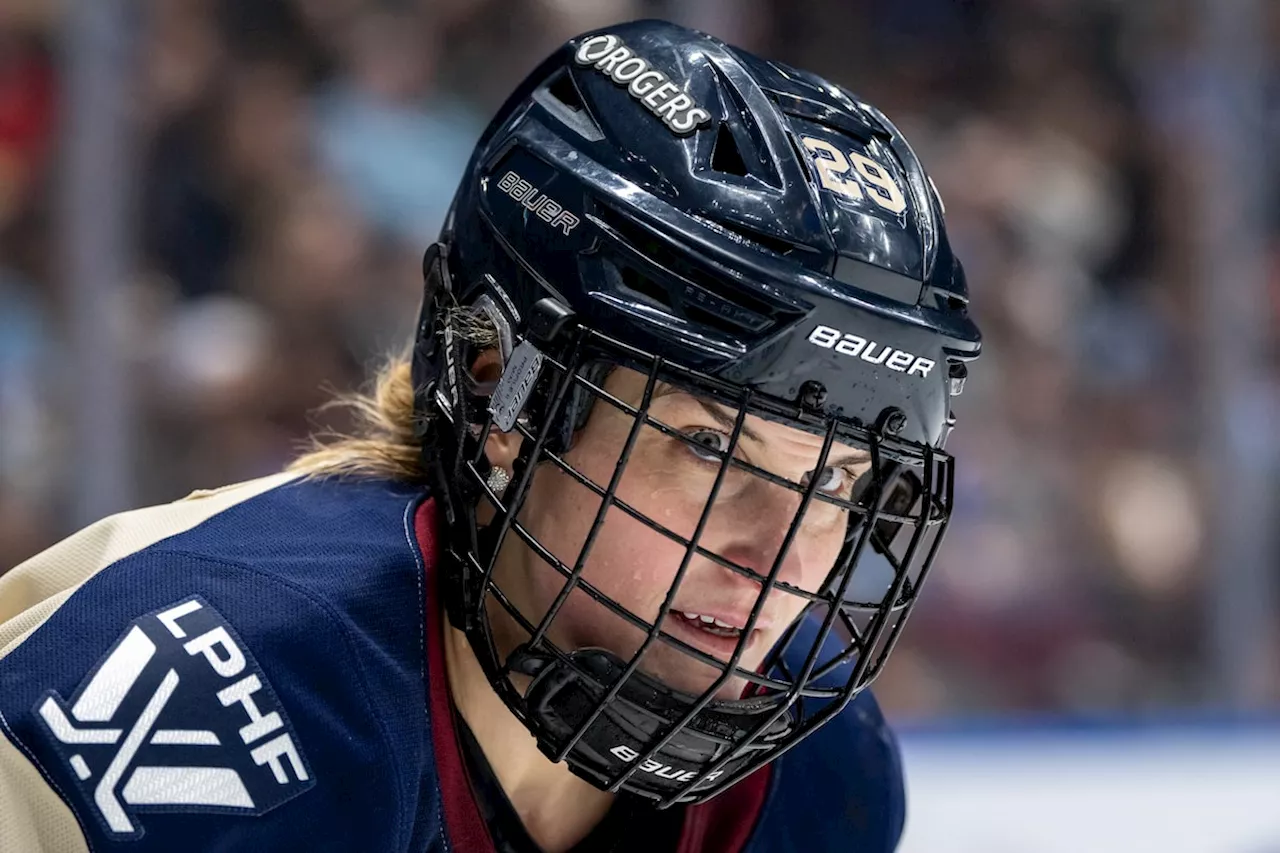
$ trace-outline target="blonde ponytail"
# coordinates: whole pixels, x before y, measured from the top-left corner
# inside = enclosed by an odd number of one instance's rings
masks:
[[[390,358],[376,374],[371,392],[340,395],[321,409],[345,409],[352,414],[356,425],[349,433],[324,432],[311,436],[308,448],[287,467],[287,471],[307,476],[347,476],[394,479],[407,482],[426,483],[429,476],[423,464],[421,443],[416,437],[420,416],[414,413],[414,393],[410,352],[405,352]],[[497,346],[497,334],[487,314],[469,309],[455,309],[448,319],[455,333],[479,349]]]

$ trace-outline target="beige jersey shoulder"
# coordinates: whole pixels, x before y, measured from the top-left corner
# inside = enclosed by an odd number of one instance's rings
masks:
[[[126,512],[99,521],[0,576],[0,661],[10,654],[43,625],[88,580],[107,567],[162,540],[191,529],[214,516],[296,477],[291,474],[282,474],[214,490],[196,492],[174,503]],[[20,748],[0,713],[0,850],[27,853],[86,853],[89,849],[77,818],[58,791],[52,787],[31,756]]]

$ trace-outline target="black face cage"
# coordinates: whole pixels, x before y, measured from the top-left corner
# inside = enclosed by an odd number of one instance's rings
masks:
[[[492,686],[535,735],[541,751],[603,789],[633,792],[667,805],[705,801],[789,749],[835,715],[878,675],[901,630],[940,544],[952,507],[953,459],[936,448],[894,440],[886,423],[874,427],[820,415],[677,365],[578,324],[558,302],[538,302],[496,389],[479,387],[462,368],[474,354],[447,326],[440,327],[444,374],[425,391],[438,425],[431,461],[448,523],[442,578],[450,620],[465,631]],[[695,440],[648,415],[657,383],[665,382],[721,404],[734,413],[735,426],[693,536],[685,538],[624,502],[615,494],[637,438],[646,424],[680,441]],[[684,555],[655,620],[650,622],[603,594],[582,576],[609,509],[615,508],[683,546]],[[763,575],[700,546],[698,542],[731,465],[801,494],[799,508],[769,571]],[[819,471],[836,440],[866,448],[873,463],[850,501],[818,491],[818,477],[801,485],[734,457],[747,415],[772,419],[823,435]],[[759,582],[761,590],[730,660],[722,661],[661,630],[695,555]],[[516,517],[539,465],[553,465],[599,497],[600,505],[577,559],[570,565],[554,556]],[[778,573],[812,501],[830,502],[849,512],[846,539],[836,563],[816,593],[780,581]],[[646,634],[629,660],[603,649],[559,649],[547,633],[574,588]],[[510,601],[493,578],[498,552],[512,534],[563,577],[563,587],[540,620],[534,623]],[[564,454],[593,404],[615,406],[635,420],[608,484],[594,483],[565,460]],[[738,664],[771,589],[802,597],[806,606],[755,672]],[[677,691],[639,669],[652,644],[665,643],[722,673],[700,696]],[[509,484],[500,495],[489,487],[484,445],[497,420],[499,428],[518,430],[523,440]],[[642,401],[634,407],[602,388],[609,366],[624,365],[647,375]],[[504,656],[497,648],[487,613],[491,601],[507,612],[528,638]],[[750,685],[741,700],[713,699],[728,679],[737,676]],[[476,522],[479,501],[491,503],[497,515],[485,526]],[[529,677],[523,692],[512,683],[513,673]]]

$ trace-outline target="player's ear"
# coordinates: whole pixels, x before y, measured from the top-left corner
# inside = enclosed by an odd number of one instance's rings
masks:
[[[491,465],[502,468],[510,472],[521,443],[522,437],[516,429],[505,433],[495,428],[490,431],[485,447],[485,453]],[[497,348],[488,348],[481,352],[471,364],[471,374],[475,382],[481,386],[495,387],[501,377],[503,366],[501,354]]]

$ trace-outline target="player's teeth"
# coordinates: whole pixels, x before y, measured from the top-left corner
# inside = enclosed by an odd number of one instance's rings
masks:
[[[735,626],[713,617],[686,611],[678,611],[682,617],[691,622],[697,623],[705,629],[716,629],[720,631],[724,631],[736,633],[740,633],[740,629]]]

